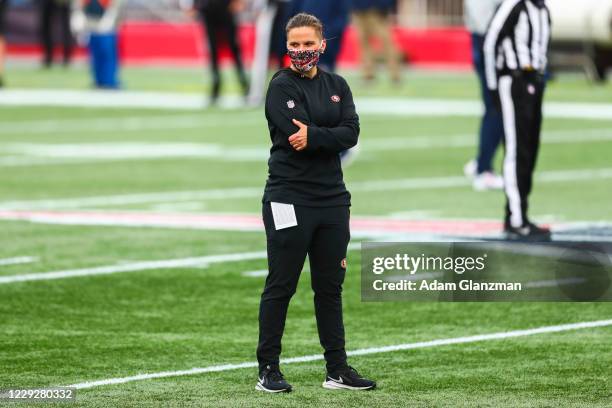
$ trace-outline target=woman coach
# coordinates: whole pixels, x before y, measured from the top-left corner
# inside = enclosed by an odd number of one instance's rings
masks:
[[[279,370],[281,343],[289,302],[296,289],[305,258],[309,255],[316,318],[320,341],[324,350],[327,372],[323,387],[333,389],[373,389],[376,383],[363,378],[347,364],[341,294],[346,268],[346,252],[350,237],[349,226],[350,195],[344,185],[339,153],[355,145],[359,134],[359,119],[355,109],[350,88],[342,77],[322,70],[316,66],[326,46],[321,22],[314,16],[301,12],[289,20],[286,28],[288,53],[292,65],[276,73],[270,83],[266,99],[265,111],[272,142],[269,161],[269,174],[263,198],[263,218],[266,229],[269,272],[261,299],[259,314],[259,342],[257,350],[259,377],[256,389],[269,392],[287,392],[292,390]]]

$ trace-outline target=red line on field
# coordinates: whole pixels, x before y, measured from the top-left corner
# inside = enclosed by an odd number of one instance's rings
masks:
[[[263,228],[261,216],[244,214],[167,214],[139,212],[98,212],[88,211],[74,212],[52,211],[0,211],[0,219],[9,220],[20,220],[43,223],[82,225],[135,226],[186,228],[222,230],[259,230]],[[496,221],[482,220],[425,220],[391,219],[372,217],[352,217],[351,228],[353,232],[386,233],[425,233],[448,234],[464,234],[469,235],[494,233],[501,231],[501,223]]]

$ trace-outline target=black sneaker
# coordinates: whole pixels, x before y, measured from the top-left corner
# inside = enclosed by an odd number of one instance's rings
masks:
[[[272,368],[268,365],[260,374],[255,389],[261,391],[273,393],[286,392],[291,392],[292,388],[290,384],[286,381],[281,373],[278,368]]]
[[[337,389],[360,390],[368,390],[373,389],[377,386],[374,381],[363,378],[355,369],[349,366],[345,369],[334,373],[328,373],[322,386],[327,389]]]
[[[550,229],[544,227],[540,227],[528,221],[524,226],[520,227],[514,227],[507,225],[505,226],[504,231],[508,240],[519,241],[551,241],[551,233]]]

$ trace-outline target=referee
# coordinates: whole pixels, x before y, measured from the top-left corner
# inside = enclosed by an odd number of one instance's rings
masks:
[[[324,71],[317,67],[320,55],[325,51],[326,43],[321,22],[313,15],[301,13],[291,18],[286,26],[288,54],[292,65],[276,73],[270,83],[266,98],[265,111],[272,143],[269,161],[269,174],[263,198],[263,218],[266,229],[269,272],[261,299],[259,313],[259,341],[257,351],[259,366],[259,377],[255,389],[268,392],[289,392],[291,388],[279,370],[281,343],[289,302],[296,289],[307,253],[309,257],[316,318],[320,342],[324,350],[327,372],[323,387],[330,389],[344,389],[359,390],[375,388],[375,382],[363,378],[347,364],[341,293],[346,270],[347,246],[350,238],[349,223],[350,194],[345,187],[338,153],[357,144],[360,127],[350,88],[342,77]]]
[[[508,239],[517,240],[550,240],[550,230],[533,224],[528,217],[528,198],[532,188],[532,180],[539,148],[542,117],[542,107],[544,88],[544,75],[547,65],[547,56],[551,27],[550,15],[544,0],[504,0],[494,15],[486,34],[484,44],[485,70],[487,86],[495,100],[499,101],[504,127],[505,155],[503,165],[504,187],[507,200],[504,229]]]

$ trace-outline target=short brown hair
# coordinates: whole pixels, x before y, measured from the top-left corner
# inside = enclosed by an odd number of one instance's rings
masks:
[[[291,29],[302,27],[310,27],[314,28],[318,35],[323,39],[323,25],[319,19],[315,16],[310,14],[304,13],[299,13],[292,17],[288,22],[286,26],[286,34],[288,34]]]

